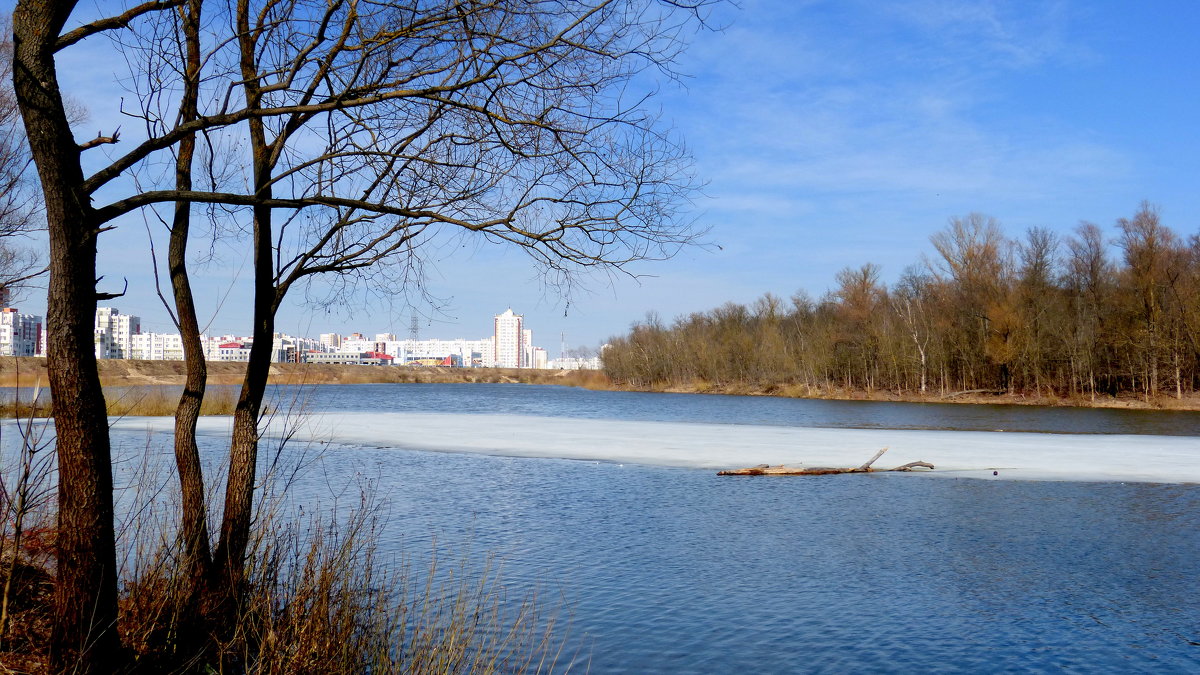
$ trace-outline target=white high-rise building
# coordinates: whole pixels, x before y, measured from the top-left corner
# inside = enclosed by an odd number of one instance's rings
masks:
[[[42,320],[40,316],[19,313],[16,308],[4,308],[0,313],[0,356],[33,356],[41,354],[43,339]]]
[[[525,366],[525,359],[523,319],[523,315],[515,315],[510,307],[503,313],[494,317],[494,335],[493,339],[494,363],[495,367],[514,368],[520,368]]]
[[[381,351],[380,344],[374,340],[367,339],[361,336],[355,337],[343,338],[337,352],[342,353],[357,353]]]
[[[532,331],[528,329],[523,329],[521,333],[522,339],[522,362],[521,367],[526,368],[535,368],[534,359],[532,336]]]
[[[180,334],[146,333],[131,335],[131,349],[126,358],[145,360],[164,360],[179,361],[184,359],[183,341]]]
[[[133,346],[133,336],[141,333],[140,318],[136,316],[122,315],[114,308],[103,307],[97,308],[94,331],[96,359],[119,359],[132,358]]]
[[[490,366],[493,352],[493,339],[469,340],[459,338],[451,340],[434,339],[420,340],[395,340],[382,343],[384,347],[383,352],[393,357],[395,365],[402,365],[413,362],[423,362],[431,360],[445,361],[447,365],[458,367],[469,367]]]

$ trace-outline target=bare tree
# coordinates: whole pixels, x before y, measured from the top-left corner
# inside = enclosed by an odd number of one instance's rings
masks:
[[[873,387],[875,366],[878,354],[877,311],[881,303],[886,302],[886,291],[879,283],[880,266],[868,263],[858,268],[844,268],[835,275],[838,287],[834,294],[837,300],[836,315],[844,332],[837,341],[845,354],[846,387],[851,389],[856,381],[869,392]],[[862,378],[855,378],[860,373]]]
[[[1174,261],[1176,249],[1180,247],[1177,235],[1161,224],[1158,209],[1144,201],[1132,219],[1118,218],[1117,226],[1121,233],[1116,241],[1124,253],[1128,288],[1135,299],[1135,314],[1139,324],[1137,346],[1144,375],[1144,393],[1147,399],[1159,391],[1160,368],[1167,359],[1164,350],[1165,297],[1169,276],[1168,269]]]
[[[15,94],[12,88],[12,68],[13,46],[11,40],[11,20],[6,16],[0,18],[0,304],[11,303],[15,292],[26,282],[43,272],[44,265],[32,250],[15,245],[15,237],[37,229],[38,203],[36,187],[30,184],[27,170],[30,160]]]
[[[1056,291],[1058,241],[1056,236],[1046,228],[1034,227],[1027,231],[1026,240],[1018,245],[1020,262],[1017,278],[1018,311],[1021,319],[1019,342],[1022,363],[1027,377],[1031,373],[1035,393],[1041,394],[1048,358],[1052,350],[1047,343],[1053,338],[1053,332],[1050,328],[1056,317],[1054,309],[1058,308],[1058,295]]]
[[[709,1],[599,0],[584,3],[528,2],[355,3],[350,0],[205,3],[205,38],[198,41],[200,3],[150,0],[119,14],[65,31],[74,3],[22,0],[13,21],[18,46],[14,82],[46,199],[51,241],[49,340],[63,495],[61,526],[81,525],[61,542],[63,558],[77,565],[71,573],[60,567],[54,666],[94,670],[117,652],[108,440],[89,336],[96,298],[96,237],[125,213],[157,204],[220,204],[242,223],[254,253],[254,341],[237,409],[221,534],[214,553],[214,585],[235,601],[241,585],[257,455],[258,423],[269,364],[275,313],[290,289],[319,273],[355,280],[367,267],[391,260],[410,261],[421,243],[457,232],[520,247],[558,281],[582,267],[621,268],[631,261],[668,256],[695,236],[681,212],[695,187],[682,146],[660,127],[630,86],[648,68],[671,76],[671,63]],[[85,178],[54,72],[54,53],[102,32],[111,32],[123,46],[143,44],[141,35],[170,35],[184,66],[153,71],[174,80],[159,83],[158,91],[196,93],[195,108],[186,100],[141,111],[149,136]],[[196,154],[188,145],[199,134],[207,142],[220,135],[243,142],[243,181],[191,181]],[[137,189],[106,204],[91,204],[101,187],[118,192],[136,174]],[[189,231],[178,209],[171,225],[172,241],[186,241]],[[195,527],[193,564],[203,567],[203,533]],[[171,156],[174,175],[154,176],[164,154]],[[181,332],[194,331],[182,308],[178,315]],[[173,284],[181,260],[169,254]],[[176,301],[191,295],[177,284]]]
[[[1086,389],[1093,401],[1101,384],[1098,379],[1108,374],[1103,366],[1108,345],[1105,336],[1105,309],[1110,305],[1115,283],[1115,272],[1106,255],[1104,237],[1099,227],[1092,223],[1083,222],[1077,226],[1075,235],[1067,240],[1068,254],[1064,283],[1073,303],[1073,334],[1072,357],[1082,388]],[[1108,379],[1105,389],[1111,393],[1115,383]]]
[[[1200,234],[1184,241],[1160,222],[1157,211],[1144,203],[1133,219],[1117,221],[1124,264],[1109,260],[1105,236],[1097,226],[1083,222],[1063,243],[1047,229],[1033,228],[1019,245],[1008,241],[992,219],[975,215],[956,219],[930,239],[941,258],[908,268],[890,290],[879,283],[874,266],[849,267],[836,274],[836,288],[816,304],[799,294],[789,312],[777,315],[777,302],[764,297],[747,322],[745,308],[732,304],[678,318],[668,331],[653,322],[637,326],[628,337],[614,337],[604,355],[604,369],[614,381],[642,386],[691,386],[707,391],[713,385],[731,392],[753,387],[768,393],[801,377],[809,392],[835,386],[868,391],[876,386],[926,393],[933,383],[943,396],[996,391],[1044,396],[1137,394],[1150,400],[1170,390],[1177,399],[1195,391],[1200,380]]]
[[[932,324],[933,300],[933,280],[916,267],[909,267],[905,272],[890,295],[893,310],[901,320],[905,334],[912,343],[916,351],[919,370],[919,391],[923,394],[927,392],[930,355],[930,343],[933,332]]]
[[[931,270],[942,278],[951,278],[956,293],[955,304],[957,334],[950,338],[950,343],[962,361],[966,376],[965,385],[971,387],[980,385],[989,378],[987,371],[994,367],[998,368],[1002,386],[1009,388],[1011,364],[1015,355],[1014,338],[1019,322],[1011,290],[1012,260],[1011,244],[1004,236],[997,221],[993,218],[975,213],[962,218],[952,218],[946,229],[931,236],[930,241],[942,259],[929,265]]]

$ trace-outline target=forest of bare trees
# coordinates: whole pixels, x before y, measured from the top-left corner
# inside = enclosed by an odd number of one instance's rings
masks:
[[[615,382],[634,387],[678,386],[771,388],[789,385],[814,393],[837,390],[944,396],[967,391],[1095,399],[1102,396],[1183,397],[1196,391],[1200,378],[1200,234],[1184,238],[1162,223],[1156,207],[1144,202],[1131,217],[1118,219],[1112,232],[1084,222],[1067,238],[1042,228],[1029,229],[1021,240],[1008,239],[994,219],[976,214],[954,219],[930,239],[936,254],[909,267],[891,287],[881,282],[879,266],[868,264],[838,272],[835,288],[817,301],[800,292],[788,302],[768,293],[749,307],[732,303],[704,312],[680,317],[669,326],[653,315],[610,344],[603,354],[605,370]]]

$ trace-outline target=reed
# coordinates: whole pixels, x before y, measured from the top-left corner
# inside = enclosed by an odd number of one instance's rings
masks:
[[[21,419],[50,417],[52,413],[49,401],[42,400],[34,401],[13,400],[0,405],[0,419]]]
[[[10,672],[26,670],[39,662],[29,655],[43,648],[52,618],[50,612],[53,587],[50,570],[53,559],[55,528],[54,492],[51,478],[54,469],[52,444],[46,426],[34,419],[34,414],[30,412],[16,422],[0,425],[0,661]],[[38,391],[35,387],[32,400],[38,400]]]
[[[104,390],[108,415],[112,417],[139,416],[170,416],[175,414],[180,394],[173,386],[133,386],[111,387]],[[12,399],[0,405],[0,418],[13,419],[48,418],[53,416],[52,404],[46,396],[36,398],[22,399],[15,392]],[[235,387],[215,387],[207,392],[201,408],[201,415],[232,415],[237,403],[238,393]]]
[[[135,672],[348,673],[532,673],[569,671],[559,664],[563,642],[556,611],[548,610],[535,594],[514,594],[503,585],[496,561],[463,555],[458,564],[445,567],[437,554],[417,568],[380,551],[379,540],[384,523],[383,506],[368,483],[359,488],[352,504],[334,502],[324,509],[306,503],[308,516],[289,496],[290,477],[314,460],[304,452],[289,453],[290,461],[268,463],[249,555],[249,592],[217,644],[195,640],[204,625],[195,612],[177,531],[178,498],[167,452],[147,440],[143,457],[123,480],[128,486],[117,535],[125,553],[121,564],[120,631]],[[46,673],[44,650],[52,617],[53,558],[13,553],[10,528],[1,532],[8,562],[0,573],[0,584],[11,579],[14,601],[7,641],[0,645],[0,672]],[[44,495],[49,476],[36,477]],[[4,466],[6,479],[20,466]]]
[[[108,416],[113,417],[138,416],[171,416],[175,414],[181,394],[174,387],[140,386],[107,389],[105,395]],[[235,388],[222,387],[212,389],[206,393],[201,408],[201,415],[232,415],[236,406],[238,393]]]
[[[492,561],[476,571],[465,556],[457,568],[444,573],[436,558],[417,575],[405,564],[382,557],[378,547],[379,520],[376,509],[366,501],[346,518],[329,515],[283,522],[271,516],[256,526],[251,556],[250,591],[232,629],[215,650],[199,655],[185,652],[178,636],[185,635],[192,617],[186,616],[186,584],[178,575],[174,546],[161,546],[132,576],[122,596],[122,633],[143,669],[260,674],[279,673],[538,673],[555,670],[562,647],[554,615],[546,615],[534,594],[514,600],[509,598]]]

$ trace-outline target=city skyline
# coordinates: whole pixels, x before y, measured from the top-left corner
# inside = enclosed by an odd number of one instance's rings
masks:
[[[525,327],[522,316],[509,309],[493,318],[494,334],[477,339],[455,338],[422,338],[411,334],[403,338],[392,332],[378,333],[370,337],[360,332],[321,334],[317,337],[276,332],[273,336],[272,362],[355,363],[374,365],[404,365],[417,363],[432,366],[572,369],[601,367],[597,353],[590,350],[572,350],[569,357],[563,344],[557,357],[534,343],[532,330]],[[95,354],[97,359],[170,360],[184,360],[183,342],[180,333],[143,331],[141,318],[114,307],[97,307],[94,324]],[[20,312],[19,308],[5,307],[0,312],[0,356],[45,356],[46,337],[41,316]],[[200,338],[206,361],[248,361],[253,338],[247,334],[230,333],[218,335],[201,333]]]
[[[568,346],[594,347],[655,311],[665,320],[732,301],[746,304],[768,291],[785,298],[802,289],[816,298],[833,286],[838,269],[877,262],[883,282],[894,282],[910,262],[933,252],[927,240],[952,217],[978,211],[998,218],[1012,238],[1037,225],[1066,234],[1082,219],[1107,227],[1146,199],[1161,207],[1164,223],[1187,235],[1195,232],[1200,213],[1194,163],[1200,141],[1187,130],[1200,107],[1200,93],[1182,84],[1200,79],[1191,36],[1200,28],[1200,6],[1180,1],[1133,7],[1112,3],[1054,2],[796,2],[749,0],[738,10],[721,7],[709,20],[723,31],[697,33],[679,64],[684,82],[643,82],[661,89],[662,114],[686,140],[696,159],[695,174],[709,184],[693,212],[709,246],[686,249],[669,261],[640,263],[630,269],[640,280],[620,274],[583,276],[566,299],[519,251],[449,236],[422,250],[429,304],[414,289],[385,285],[335,304],[304,304],[300,292],[282,308],[277,327],[293,334],[318,334],[354,324],[366,332],[406,333],[410,315],[417,312],[422,334],[486,334],[494,308],[514,305],[555,340],[564,332]],[[144,219],[134,216],[101,236],[100,272],[105,293],[129,289],[118,301],[153,331],[174,330],[154,290]],[[213,333],[236,333],[250,321],[246,246],[216,242],[208,265],[194,268],[202,324]],[[69,95],[87,103],[90,118],[76,129],[79,139],[122,125],[119,88],[109,46],[100,40],[63,53],[62,75]],[[33,289],[15,303],[25,311],[45,315],[43,291]],[[121,145],[136,143],[138,130],[125,126]],[[119,150],[100,146],[84,154],[86,160]]]
[[[536,368],[534,354],[541,352],[541,360],[553,359],[545,355],[551,351],[533,343],[533,330],[524,328],[523,315],[518,315],[510,308],[493,317],[493,335],[475,338],[413,335],[411,324],[409,334],[402,336],[392,331],[370,335],[359,330],[313,335],[290,335],[276,330],[276,337],[302,342],[313,350],[336,352],[353,345],[354,350],[365,352],[384,342],[413,345],[431,345],[446,342],[470,342],[491,344],[495,353],[504,350],[513,352],[504,358],[516,363],[504,363],[498,368]],[[96,306],[96,358],[108,359],[182,360],[182,344],[177,333],[142,329],[142,317],[121,311],[119,306]],[[44,320],[42,316],[20,311],[17,307],[0,307],[0,356],[44,356]],[[234,347],[220,343],[253,341],[248,333],[201,334],[206,349]],[[559,359],[566,356],[565,344],[560,343]],[[161,345],[162,339],[174,339],[169,346]],[[575,348],[572,353],[593,351]],[[502,346],[505,339],[515,343]],[[501,336],[513,332],[516,337]]]

